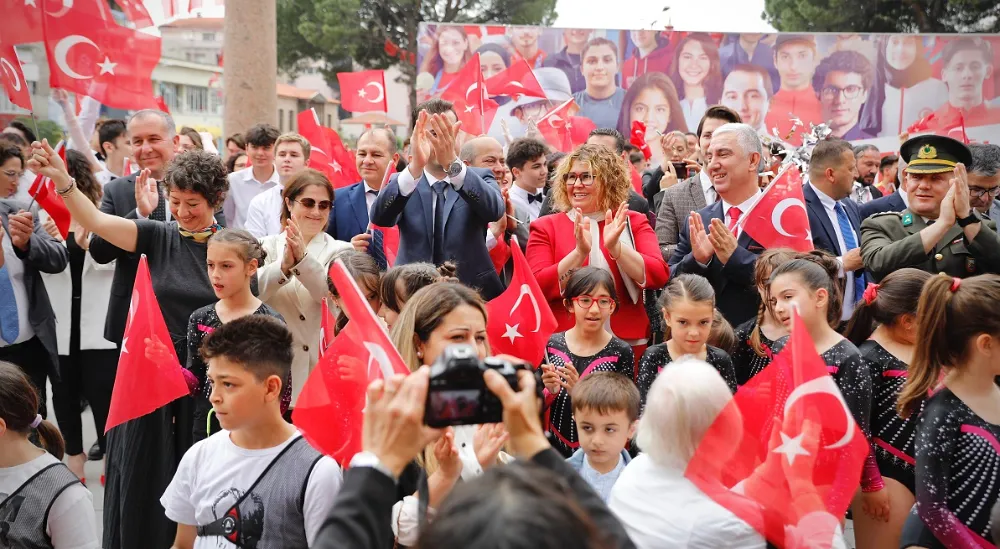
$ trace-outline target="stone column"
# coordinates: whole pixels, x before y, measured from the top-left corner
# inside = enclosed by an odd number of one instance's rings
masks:
[[[277,98],[276,93],[277,71],[276,48],[276,9],[275,0],[228,0],[225,7],[224,46],[224,135],[245,131],[256,123],[269,123],[277,126]]]

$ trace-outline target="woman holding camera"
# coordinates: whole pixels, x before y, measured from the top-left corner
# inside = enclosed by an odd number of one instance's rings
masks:
[[[458,344],[471,345],[482,362],[490,353],[486,330],[487,316],[484,302],[477,292],[457,282],[438,282],[420,289],[406,303],[392,329],[392,340],[411,371],[417,371],[421,366],[434,364],[448,346]],[[446,430],[445,435],[425,449],[416,461],[428,476],[429,498],[428,516],[443,501],[459,479],[470,480],[498,461],[501,447],[508,438],[502,425],[469,425]],[[419,533],[418,499],[412,494],[393,506],[392,527],[398,543],[405,546],[415,544]]]

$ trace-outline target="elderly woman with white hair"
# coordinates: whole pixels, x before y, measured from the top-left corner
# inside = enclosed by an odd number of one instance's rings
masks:
[[[708,430],[717,420],[726,421],[723,432],[730,433],[724,447],[712,448],[712,452],[724,452],[738,448],[742,431],[742,418],[735,408],[720,416],[733,397],[726,383],[715,368],[700,360],[689,358],[668,365],[655,380],[648,393],[646,407],[638,425],[637,442],[643,452],[626,467],[614,486],[608,504],[639,549],[673,547],[692,549],[764,549],[766,541],[756,528],[719,503],[686,476],[685,471]],[[762,490],[757,497],[752,497],[761,483],[760,473],[775,465],[783,469],[799,498],[807,498],[813,511],[804,513],[796,525],[786,527],[784,548],[791,549],[819,548],[838,549],[845,547],[838,518],[826,513],[821,499],[812,484],[811,465],[802,470],[795,471],[769,459],[745,480],[728,490],[720,484],[719,491],[731,495],[732,501],[754,518],[758,528],[763,524],[763,510],[757,502],[769,500]],[[804,432],[820,426],[803,424]],[[779,460],[781,453],[768,452]]]

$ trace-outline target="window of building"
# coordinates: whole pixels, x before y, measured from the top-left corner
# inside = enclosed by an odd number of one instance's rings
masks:
[[[332,116],[331,114],[327,114],[327,127],[331,127],[332,129]]]
[[[216,39],[216,33],[212,32],[202,33],[202,40],[205,41],[215,41]]]
[[[195,86],[186,86],[187,106],[188,112],[197,113],[205,113],[209,112],[209,91],[207,87]]]
[[[180,101],[179,99],[180,95],[179,86],[175,84],[160,82],[159,87],[160,93],[169,109],[176,110],[180,108]]]
[[[295,131],[294,128],[294,113],[291,109],[288,112],[288,126],[289,130],[287,131]]]
[[[284,132],[284,109],[279,109],[279,115],[278,119],[279,123],[279,130],[280,132]]]

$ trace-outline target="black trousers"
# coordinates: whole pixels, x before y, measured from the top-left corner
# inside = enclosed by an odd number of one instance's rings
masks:
[[[80,405],[82,398],[90,403],[100,447],[103,453],[106,449],[104,432],[116,375],[119,352],[113,348],[97,350],[80,350],[68,356],[60,355],[60,381],[53,384],[53,401],[55,414],[66,444],[66,455],[77,455],[83,453],[82,428]]]
[[[47,399],[46,380],[49,371],[51,359],[43,344],[36,336],[26,341],[15,345],[0,347],[0,360],[15,364],[24,372],[35,388],[39,396],[39,408],[38,412],[43,418],[47,418]]]

